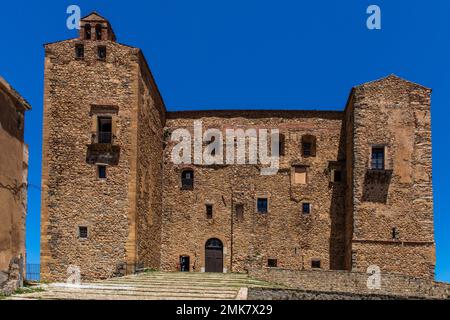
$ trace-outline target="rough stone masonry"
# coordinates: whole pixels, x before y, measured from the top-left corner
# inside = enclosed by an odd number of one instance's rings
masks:
[[[435,255],[431,166],[430,89],[393,75],[352,88],[344,111],[310,111],[256,110],[168,112],[141,50],[118,43],[109,22],[95,12],[81,20],[80,38],[45,44],[45,71],[41,245],[41,275],[43,280],[66,280],[68,266],[79,266],[82,279],[105,278],[146,268],[174,271],[240,272],[268,267],[304,270],[342,270],[364,272],[370,265],[376,265],[385,273],[396,273],[429,279],[434,277]],[[171,162],[172,132],[180,127],[192,131],[195,120],[202,120],[204,128],[280,129],[280,169],[276,175],[262,177],[259,165],[178,165]]]

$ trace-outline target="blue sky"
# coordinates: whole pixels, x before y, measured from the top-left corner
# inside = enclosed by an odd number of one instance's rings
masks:
[[[287,1],[243,0],[196,0],[120,1],[108,0],[60,1],[9,1],[2,3],[0,18],[2,49],[0,53],[0,74],[16,88],[33,106],[26,119],[26,141],[30,145],[29,206],[27,224],[28,263],[39,263],[39,227],[43,83],[44,43],[75,37],[77,32],[66,28],[66,8],[72,4],[80,5],[83,15],[95,10],[110,20],[120,42],[142,48],[146,56],[169,110],[236,108],[331,109],[342,110],[352,86],[393,73],[432,88],[433,177],[435,201],[435,228],[437,247],[437,279],[450,281],[450,239],[447,229],[450,225],[449,166],[450,150],[447,146],[450,97],[450,28],[448,20],[450,0],[413,1],[409,0]],[[366,27],[366,8],[372,4],[380,5],[382,12],[382,30],[369,31]]]

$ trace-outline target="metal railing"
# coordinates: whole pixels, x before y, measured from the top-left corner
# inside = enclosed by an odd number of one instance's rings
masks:
[[[103,143],[107,144],[112,143],[112,132],[97,132],[97,142],[99,143]]]
[[[26,264],[26,269],[25,280],[30,281],[39,281],[40,279],[40,264]]]

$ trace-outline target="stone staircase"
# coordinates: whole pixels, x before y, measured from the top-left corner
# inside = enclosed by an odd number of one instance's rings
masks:
[[[77,287],[64,284],[39,285],[46,291],[15,295],[8,298],[14,300],[44,299],[57,300],[172,300],[223,300],[246,299],[246,287],[275,287],[266,282],[251,279],[245,274],[196,273],[176,273],[149,272],[129,276],[85,283]]]

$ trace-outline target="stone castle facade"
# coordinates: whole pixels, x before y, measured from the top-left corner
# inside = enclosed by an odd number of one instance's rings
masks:
[[[273,268],[366,271],[369,266],[376,265],[384,272],[405,274],[430,279],[434,277],[435,255],[431,167],[430,89],[392,75],[380,80],[353,87],[344,111],[261,111],[253,110],[168,112],[141,50],[118,43],[109,22],[94,12],[81,20],[80,38],[45,45],[45,77],[41,244],[41,277],[46,280],[65,280],[69,265],[80,266],[82,279],[103,278],[144,268],[172,271],[243,272],[250,269]],[[174,143],[170,138],[173,131],[182,127],[191,132],[199,119],[205,128],[229,129],[275,128],[280,130],[280,169],[276,175],[260,175],[260,165],[224,165],[174,164],[170,158]]]

